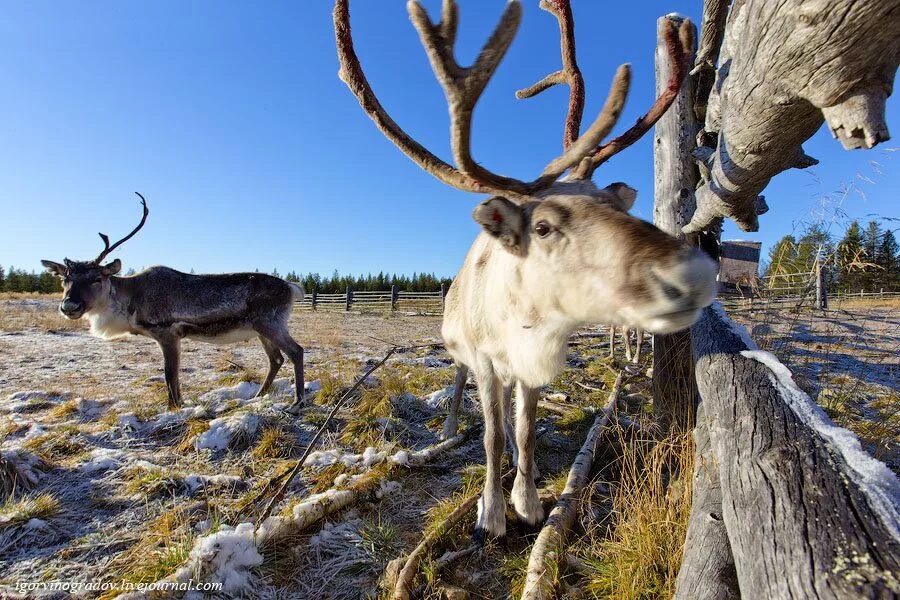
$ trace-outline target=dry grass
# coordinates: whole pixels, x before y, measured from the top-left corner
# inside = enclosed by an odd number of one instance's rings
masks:
[[[47,492],[36,496],[26,497],[16,501],[10,498],[0,505],[0,532],[26,523],[32,519],[48,520],[60,511],[61,505],[58,499]]]
[[[190,507],[179,507],[163,514],[152,522],[142,533],[142,537],[134,545],[115,557],[106,572],[118,580],[134,583],[149,583],[157,581],[171,574],[186,562],[192,548],[195,537],[191,526],[194,516]],[[114,591],[100,598],[112,598],[118,593]]]
[[[79,431],[77,427],[73,425],[57,427],[51,431],[28,440],[21,446],[26,450],[35,454],[48,463],[59,463],[67,459],[73,460],[83,454],[86,450],[85,444],[78,439]]]
[[[195,451],[195,441],[198,436],[210,429],[209,421],[197,418],[186,420],[183,433],[178,441],[175,445],[176,450],[183,454]]]
[[[258,441],[251,453],[254,458],[258,460],[270,460],[280,458],[288,458],[293,454],[297,447],[297,440],[295,436],[281,425],[275,425],[267,426],[263,429]]]
[[[646,441],[623,445],[627,449],[619,460],[620,478],[613,497],[614,525],[609,537],[603,537],[603,532],[595,532],[597,537],[590,535],[578,552],[589,567],[587,590],[595,597],[616,600],[637,600],[672,597],[679,567],[691,504],[691,477],[693,466],[693,443],[690,435],[674,435],[654,445]]]

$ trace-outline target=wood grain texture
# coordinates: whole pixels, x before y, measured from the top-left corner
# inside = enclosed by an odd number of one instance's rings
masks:
[[[893,598],[900,594],[900,541],[894,516],[900,508],[900,493],[895,479],[887,495],[893,505],[886,511],[876,509],[880,502],[873,491],[856,484],[858,476],[839,450],[795,412],[768,366],[739,353],[748,348],[724,315],[709,307],[693,328],[697,381],[709,424],[710,442],[721,485],[723,521],[732,551],[741,595],[745,598],[835,599],[842,598]]]
[[[668,234],[684,239],[682,229],[688,222],[696,207],[694,191],[698,181],[698,172],[691,155],[699,125],[693,111],[693,79],[687,78],[680,89],[668,111],[657,121],[654,132],[654,224]],[[672,334],[654,335],[653,377],[652,388],[655,418],[664,432],[673,426],[685,430],[693,426],[695,390],[693,379],[690,332],[685,331]],[[656,85],[658,94],[664,90],[669,82],[674,66],[665,43],[665,33],[668,28],[682,26],[683,19],[673,16],[665,16],[657,21],[658,41],[656,52]]]
[[[697,412],[697,425],[694,431],[695,447],[695,464],[693,478],[692,503],[682,562],[676,584],[675,600],[735,600],[740,598],[734,562],[727,533],[722,516],[722,493],[717,464],[712,451],[709,432],[709,425],[702,402]]]
[[[706,130],[719,133],[718,145],[707,164],[712,179],[697,191],[698,209],[685,232],[699,232],[721,217],[731,217],[743,230],[757,231],[759,208],[757,198],[773,176],[804,161],[801,146],[825,121],[845,148],[869,148],[889,138],[885,117],[885,100],[890,95],[900,56],[900,0],[736,0],[729,14],[716,83],[710,97],[706,117]]]

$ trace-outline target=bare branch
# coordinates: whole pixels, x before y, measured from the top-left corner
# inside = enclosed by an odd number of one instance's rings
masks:
[[[593,154],[589,163],[586,162],[584,169],[580,168],[573,175],[581,178],[590,177],[594,170],[612,157],[637,141],[656,123],[672,104],[687,74],[693,46],[693,26],[689,19],[685,19],[678,30],[671,24],[665,32],[665,39],[672,64],[677,66],[672,70],[671,77],[665,90],[656,100],[649,110],[626,132],[598,148]]]
[[[149,212],[146,201],[140,193],[135,192],[141,200],[141,203],[143,208],[142,217],[138,225],[127,235],[112,245],[110,245],[108,236],[102,233],[98,234],[104,242],[104,249],[93,262],[98,264],[118,247],[131,238],[144,226]]]

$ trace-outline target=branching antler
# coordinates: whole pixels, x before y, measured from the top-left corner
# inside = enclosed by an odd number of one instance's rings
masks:
[[[102,260],[123,243],[133,237],[145,224],[149,211],[144,197],[140,193],[135,192],[141,200],[143,211],[142,217],[136,228],[123,238],[119,240],[110,247],[109,237],[103,233],[98,234],[104,242],[105,248],[93,262],[99,264]]]
[[[364,74],[354,49],[349,19],[349,0],[336,0],[334,12],[334,24],[340,68],[339,75],[359,101],[363,109],[387,138],[423,169],[445,183],[460,190],[481,193],[502,193],[506,191],[505,186],[496,186],[491,183],[479,180],[477,176],[460,171],[436,156],[410,137],[387,113],[378,100]],[[440,37],[451,45],[455,39],[457,12],[454,1],[445,0],[439,30]],[[513,36],[519,20],[520,10],[517,2],[511,2],[505,12],[500,24],[512,29],[499,37],[507,37],[506,46]],[[495,176],[488,181],[502,180],[516,188],[524,192],[525,183]],[[422,9],[417,3],[411,2],[409,8],[411,14]],[[484,59],[481,64],[485,64],[490,59]],[[485,48],[491,47],[490,40]],[[468,119],[471,124],[471,110]],[[496,31],[492,39],[498,36]],[[454,145],[455,154],[458,148]],[[479,77],[471,80],[478,81]]]
[[[686,72],[686,55],[692,46],[690,27],[682,27],[682,45],[678,45],[677,34],[673,28],[667,38],[669,49],[679,64],[666,92],[655,103],[648,114],[626,133],[605,145],[599,146],[615,125],[621,113],[630,85],[630,68],[625,64],[618,69],[603,109],[585,133],[579,137],[584,104],[584,83],[575,58],[574,23],[569,0],[542,0],[541,6],[557,17],[560,27],[563,70],[553,73],[531,87],[516,93],[519,98],[530,97],[558,83],[569,83],[570,100],[565,129],[563,154],[549,163],[538,178],[528,183],[493,173],[477,163],[471,156],[471,126],[474,107],[514,38],[521,18],[521,6],[519,0],[510,0],[494,31],[471,67],[462,67],[454,59],[454,48],[458,23],[458,11],[455,0],[443,0],[440,22],[432,23],[418,0],[410,0],[407,5],[411,20],[418,32],[435,74],[445,93],[450,111],[452,150],[456,167],[443,161],[409,136],[387,113],[379,102],[366,78],[354,49],[349,19],[349,0],[335,0],[334,25],[340,68],[339,75],[356,97],[364,110],[386,137],[418,165],[444,183],[465,191],[522,197],[547,188],[570,168],[575,178],[589,178],[597,166],[635,141],[653,125],[671,104]]]
[[[562,70],[552,73],[530,87],[517,91],[515,96],[520,99],[530,98],[557,84],[567,83],[570,89],[568,110],[564,130],[563,148],[568,149],[579,136],[585,100],[585,88],[583,76],[577,64],[574,31],[574,20],[569,0],[541,0],[540,7],[554,15],[557,19],[560,31]]]
[[[521,6],[519,2],[509,2],[494,31],[483,47],[473,66],[461,67],[454,58],[454,48],[458,19],[458,8],[453,0],[443,0],[441,21],[435,24],[431,22],[425,10],[418,1],[411,0],[407,5],[411,21],[417,30],[434,72],[444,91],[449,105],[451,125],[451,146],[455,161],[461,172],[492,188],[525,192],[526,185],[521,181],[497,175],[481,167],[471,156],[471,135],[472,113],[477,102],[506,52],[514,37],[521,19]]]
[[[677,31],[671,21],[667,24],[664,36],[673,69],[667,86],[647,112],[629,130],[598,148],[591,157],[590,161],[584,161],[573,174],[573,178],[589,178],[598,167],[615,155],[631,145],[643,136],[665,113],[674,101],[689,70],[693,45],[693,27],[690,19],[684,19]]]

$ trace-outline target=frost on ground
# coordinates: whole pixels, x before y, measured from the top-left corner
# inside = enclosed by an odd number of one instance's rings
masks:
[[[437,340],[440,319],[337,314],[295,313],[291,331],[307,350],[307,396],[312,402],[297,419],[281,411],[294,397],[290,378],[278,378],[270,395],[256,398],[267,361],[258,343],[223,347],[185,343],[182,364],[183,408],[167,412],[161,359],[154,343],[140,338],[112,343],[91,338],[81,329],[43,328],[31,312],[17,317],[14,310],[39,312],[53,306],[45,302],[19,307],[5,304],[6,316],[0,316],[0,479],[15,482],[6,494],[13,499],[0,512],[0,597],[17,581],[29,581],[38,573],[46,580],[121,580],[146,582],[197,578],[225,585],[219,597],[353,599],[374,596],[387,563],[413,548],[429,525],[429,510],[464,488],[484,453],[477,435],[432,461],[422,451],[439,443],[443,416],[453,392],[453,366],[445,352],[433,348],[400,353],[365,382],[362,392],[341,409],[285,497],[262,526],[254,531],[246,503],[275,475],[291,467],[326,416],[329,402],[387,350],[375,337],[412,345]],[[510,590],[506,560],[523,554],[529,541],[515,537],[509,550],[499,549],[440,574],[485,597],[506,597]],[[577,423],[557,426],[559,415],[540,416],[537,467],[547,478],[566,473],[580,445]],[[586,337],[571,348],[570,362],[580,372],[607,352],[605,341]],[[462,430],[479,422],[477,395],[470,384],[460,417]],[[567,384],[555,401],[598,403],[584,388]],[[588,387],[603,388],[600,365]],[[10,318],[32,325],[9,327]],[[631,397],[644,393],[636,384]],[[290,375],[289,363],[280,374]]]

